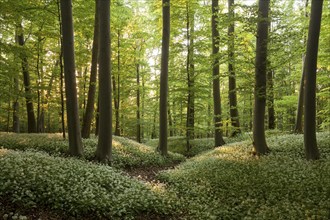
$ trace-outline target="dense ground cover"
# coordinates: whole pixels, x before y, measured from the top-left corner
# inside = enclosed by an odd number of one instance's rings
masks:
[[[96,164],[73,158],[64,158],[51,156],[46,153],[32,152],[27,151],[23,152],[17,152],[10,150],[2,150],[0,157],[0,165],[1,169],[0,182],[0,207],[7,206],[11,211],[38,208],[57,212],[61,212],[60,217],[65,219],[71,216],[78,219],[90,217],[91,219],[100,218],[123,219],[131,219],[136,216],[145,215],[155,215],[157,216],[174,214],[174,204],[169,194],[162,193],[159,189],[123,175],[120,171],[105,165]],[[10,211],[2,210],[6,215]],[[25,216],[22,212],[21,216]]]
[[[208,150],[212,150],[214,147],[214,138],[200,138],[192,140],[190,140],[191,147],[190,151],[186,151],[186,138],[182,136],[175,136],[173,137],[169,137],[168,140],[168,149],[172,152],[178,153],[184,155],[188,157],[191,157],[200,154],[200,153]],[[238,134],[234,137],[224,137],[224,139],[227,144],[247,140],[251,140],[252,143],[252,133],[250,132],[248,133],[242,133]],[[270,131],[266,131],[267,138],[268,137],[269,137],[283,134],[284,133],[278,130],[268,130]],[[145,144],[152,147],[156,148],[158,145],[158,139],[149,139]]]
[[[114,136],[113,139],[113,166],[117,168],[131,168],[151,166],[166,166],[169,164],[175,164],[185,160],[184,156],[174,153],[169,152],[169,157],[165,158],[159,155],[154,149],[126,138]],[[43,151],[55,156],[68,156],[68,140],[63,139],[60,134],[24,134],[0,133],[0,148],[1,146],[7,149],[20,150],[28,150]],[[90,139],[83,139],[84,149],[84,158],[88,160],[94,160],[95,152],[97,145],[97,138],[92,138]]]
[[[154,181],[148,182],[129,177],[121,169],[127,166],[136,167],[136,163],[146,162],[139,167],[148,170],[156,164],[164,166],[174,160],[160,159],[156,156],[149,156],[154,153],[154,149],[124,138],[115,137],[114,144],[120,163],[113,168],[83,159],[66,157],[67,144],[57,135],[13,135],[0,136],[0,147],[11,146],[0,150],[0,218],[15,219],[35,219],[39,217],[53,219],[65,218],[84,219],[106,218],[117,219],[263,219],[330,219],[330,132],[324,132],[317,135],[322,158],[318,161],[306,161],[304,157],[303,139],[302,135],[285,134],[281,135],[270,135],[267,140],[271,152],[268,156],[257,158],[251,155],[252,148],[250,139],[225,145],[225,146],[205,152],[189,159],[175,168],[159,173],[157,177],[161,182]],[[85,146],[88,155],[92,155],[96,139],[84,140]],[[206,140],[201,140],[201,144],[206,144]],[[179,158],[183,156],[173,155]]]
[[[274,136],[269,138],[268,142],[272,152],[267,156],[261,158],[251,157],[251,151],[252,147],[248,141],[230,144],[195,157],[180,165],[175,169],[160,173],[158,177],[168,184],[168,189],[176,192],[186,213],[187,218],[192,219],[326,219],[330,219],[330,133],[323,133],[318,135],[318,142],[322,156],[321,160],[312,162],[304,160],[303,135],[292,135]]]

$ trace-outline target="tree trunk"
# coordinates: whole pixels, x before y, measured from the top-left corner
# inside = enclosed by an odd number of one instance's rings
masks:
[[[60,70],[60,87],[61,105],[61,120],[62,136],[65,140],[66,136],[65,128],[65,124],[64,109],[65,111],[64,102],[64,92],[63,90],[64,86],[63,77],[64,79],[63,62],[63,50],[62,23],[60,9],[60,4],[59,0],[57,0],[58,17],[59,27],[60,36],[59,40],[60,50],[59,58]]]
[[[138,62],[136,65],[136,75],[137,89],[136,91],[137,95],[136,106],[137,108],[136,113],[137,127],[136,134],[136,138],[137,142],[141,143],[141,125],[140,108],[140,66]]]
[[[255,68],[255,86],[254,97],[255,101],[254,104],[253,127],[253,131],[254,147],[256,155],[262,155],[267,154],[269,150],[266,143],[265,132],[265,117],[266,95],[266,82],[267,60],[267,50],[268,30],[268,26],[269,22],[267,21],[268,17],[269,5],[269,0],[259,0],[258,18],[257,37],[256,53]]]
[[[111,48],[110,44],[111,40],[110,35],[110,0],[100,0],[99,7],[99,43],[100,47],[99,52],[99,131],[98,144],[96,152],[96,156],[97,160],[102,162],[111,164],[112,160],[112,113],[111,80]]]
[[[15,99],[13,103],[13,132],[16,133],[20,133],[20,128],[19,111],[19,100],[18,102],[19,96],[19,77],[17,72],[14,77],[14,83]],[[18,43],[18,41],[17,34],[16,32],[15,41],[17,45]],[[15,55],[15,59],[16,61],[16,57]]]
[[[194,139],[194,115],[195,111],[194,106],[195,93],[194,88],[194,73],[195,69],[194,62],[194,18],[194,12],[190,6],[189,8],[189,4],[188,1],[186,6],[187,14],[187,28],[186,26],[187,34],[187,61],[186,65],[187,77],[188,91],[187,104],[187,108],[186,135],[186,151],[190,151],[191,147],[190,140]]]
[[[316,160],[320,158],[319,150],[318,150],[316,138],[316,80],[317,58],[319,42],[320,28],[322,14],[322,10],[323,0],[312,0],[311,7],[311,12],[309,26],[306,55],[304,66],[305,76],[306,81],[304,95],[304,110],[305,114],[304,121],[304,142],[306,157],[309,160]]]
[[[159,132],[159,150],[162,156],[167,156],[168,152],[167,147],[168,127],[167,114],[168,100],[167,102],[168,96],[168,70],[169,50],[170,28],[170,0],[162,0],[163,25],[162,34],[162,48],[161,63],[160,86],[160,104],[159,127],[160,125]]]
[[[213,92],[214,112],[215,134],[215,147],[221,146],[225,144],[225,142],[223,139],[222,132],[221,109],[220,83],[219,78],[219,56],[218,58],[219,46],[220,38],[218,28],[218,16],[219,11],[218,4],[218,0],[212,0],[212,55],[214,60],[213,61]]]
[[[120,109],[120,88],[119,84],[120,76],[120,64],[121,66],[120,59],[120,29],[118,29],[117,34],[118,35],[117,40],[117,80],[115,79],[115,75],[113,73],[112,77],[113,91],[114,95],[113,95],[115,111],[115,135],[119,136],[121,135],[120,122],[119,107]],[[118,89],[116,88],[116,80],[118,85]]]
[[[28,123],[28,132],[31,133],[35,133],[36,131],[36,121],[34,111],[32,96],[31,91],[30,77],[29,70],[28,61],[26,53],[23,50],[20,55],[22,63],[22,69],[24,81],[25,94],[26,104]],[[17,29],[17,41],[19,45],[23,48],[25,43],[22,24],[19,24]]]
[[[302,72],[300,84],[299,94],[297,110],[296,118],[295,123],[294,132],[297,133],[303,133],[303,115],[304,97],[305,78],[304,64],[305,62],[305,54],[303,54],[302,59]],[[309,0],[306,0],[305,5],[305,16],[307,19],[308,15],[307,8],[308,8],[308,4]],[[304,45],[306,42],[306,36],[304,36]]]
[[[172,113],[171,111],[170,104],[168,101],[167,110],[168,119],[169,131],[169,135],[170,137],[174,136],[173,127]]]
[[[235,16],[234,11],[234,0],[228,0],[229,20],[230,23],[228,27],[228,57],[229,63],[228,61],[229,83],[229,100],[230,112],[231,124],[234,129],[234,130],[230,136],[234,137],[235,136],[242,131],[240,129],[239,115],[237,107],[237,102],[236,83],[236,79],[234,65],[235,61],[234,50],[234,41],[235,37],[234,34],[235,29],[234,16]]]
[[[275,129],[275,117],[274,100],[274,89],[273,91],[274,83],[273,79],[274,73],[274,71],[270,69],[267,72],[267,77],[269,93],[268,98],[268,129]]]
[[[90,79],[89,86],[87,103],[86,110],[83,120],[82,129],[81,134],[82,132],[82,138],[89,138],[90,136],[91,124],[93,117],[95,101],[96,84],[97,76],[98,51],[99,49],[99,31],[98,10],[98,5],[99,0],[95,0],[95,8],[94,29],[93,43],[92,50],[92,57],[90,75]]]
[[[97,102],[97,106],[95,118],[95,136],[98,136],[99,132],[99,99]]]
[[[72,4],[71,0],[61,0],[61,18],[62,22],[63,44],[64,71],[66,97],[67,115],[68,128],[69,140],[69,151],[71,155],[76,156],[80,156],[83,154],[83,150],[79,120],[79,117],[76,84],[75,69],[74,42],[72,8]]]

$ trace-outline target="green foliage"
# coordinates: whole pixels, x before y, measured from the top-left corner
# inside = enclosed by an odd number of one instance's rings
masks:
[[[306,161],[303,151],[303,135],[292,135],[274,136],[267,140],[272,151],[269,156],[257,158],[251,156],[252,145],[247,142],[234,143],[200,155],[191,159],[179,166],[174,170],[163,172],[158,175],[159,179],[168,183],[168,188],[176,192],[181,199],[184,211],[188,219],[329,219],[330,213],[330,199],[329,195],[330,185],[330,133],[318,133],[318,142],[321,153],[322,159],[314,162]]]
[[[168,140],[168,149],[172,152],[178,153],[186,156],[187,157],[192,157],[197,155],[205,151],[214,149],[214,138],[201,138],[190,140],[191,147],[192,147],[190,151],[186,151],[186,139],[187,138],[178,136],[176,137],[169,137]],[[239,142],[245,140],[249,140],[249,138],[252,142],[252,133],[241,133],[234,137],[224,137],[224,139],[227,144],[230,143]],[[151,139],[146,142],[146,145],[148,145],[155,148],[158,146],[158,139]],[[267,130],[266,132],[266,136],[268,137],[281,134],[279,130]]]
[[[89,163],[78,159],[54,157],[45,153],[25,151],[26,152],[17,152],[9,150],[0,149],[0,165],[1,169],[0,182],[0,201],[5,201],[9,202],[17,207],[26,208],[31,208],[50,209],[50,211],[59,211],[65,216],[73,216],[76,218],[83,216],[89,216],[93,218],[124,219],[132,219],[137,215],[152,213],[158,215],[171,214],[175,214],[175,203],[171,201],[173,196],[162,191],[125,176],[119,171],[108,166]]]
[[[117,168],[127,168],[151,166],[164,166],[168,164],[178,163],[185,160],[184,156],[174,153],[169,153],[169,156],[165,158],[159,155],[154,149],[126,138],[113,136],[113,166]],[[68,141],[61,138],[60,134],[24,134],[0,133],[0,145],[8,149],[43,151],[56,156],[68,156]],[[97,142],[96,138],[83,140],[85,150],[84,157],[88,160],[92,160],[94,159]]]

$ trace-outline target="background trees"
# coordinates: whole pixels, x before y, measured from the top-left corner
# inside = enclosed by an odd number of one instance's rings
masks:
[[[219,1],[217,12],[212,13],[212,0],[196,1],[179,0],[171,3],[171,28],[169,50],[167,116],[169,136],[188,136],[187,140],[194,138],[214,137],[215,133],[212,108],[220,106],[213,104],[212,83],[214,78],[210,73],[214,58],[219,58],[219,92],[223,94],[233,90],[228,81],[235,79],[236,83],[237,108],[240,124],[239,129],[243,132],[252,131],[254,90],[253,86],[256,39],[257,7],[254,1],[235,1],[230,11],[227,2]],[[25,54],[29,65],[30,83],[30,96],[33,101],[35,117],[40,131],[51,132],[63,132],[61,116],[63,103],[61,99],[61,47],[57,5],[57,1],[37,1],[23,0],[16,4],[7,0],[0,3],[3,12],[0,16],[1,35],[0,40],[0,83],[2,90],[0,97],[0,130],[5,131],[19,131],[28,132],[28,120],[21,60],[20,55]],[[136,139],[141,138],[141,142],[151,138],[158,138],[160,130],[159,111],[162,25],[162,4],[158,1],[129,1],[115,0],[111,2],[112,48],[111,62],[113,102],[113,128],[115,134]],[[267,88],[269,92],[266,98],[266,105],[269,110],[273,107],[275,114],[275,130],[290,131],[294,129],[302,64],[301,57],[305,50],[304,36],[307,32],[308,19],[305,15],[306,1],[270,1],[271,8],[269,17],[271,24],[268,39],[268,67],[267,72],[272,78],[273,86]],[[90,84],[92,60],[92,54],[94,31],[95,1],[85,2],[79,0],[73,0],[73,15],[75,43],[75,71],[80,124],[84,125],[83,118],[87,116],[90,105],[96,109],[96,101],[87,102],[89,90],[98,89],[98,85]],[[316,89],[316,130],[324,130],[329,128],[329,61],[328,57],[329,43],[329,24],[321,21],[320,42],[317,66],[318,78]],[[231,111],[233,105],[227,95],[222,95],[221,100],[221,127],[223,134],[228,136],[238,129],[232,121]],[[212,34],[211,25],[212,15],[217,18],[217,29],[220,35],[217,44],[219,48],[215,55],[209,56],[212,45]],[[15,32],[20,22],[24,31],[24,48],[15,42]],[[265,125],[272,121],[272,111],[265,111]],[[91,121],[91,131],[95,131],[96,123],[94,117]],[[322,21],[329,17],[329,10],[324,10]],[[232,28],[234,23],[234,34],[228,34],[228,27]],[[327,0],[322,7],[330,7]],[[44,116],[44,125],[40,122]],[[235,73],[234,78],[231,64]],[[273,99],[270,95],[273,90]],[[95,99],[99,97],[97,92]]]

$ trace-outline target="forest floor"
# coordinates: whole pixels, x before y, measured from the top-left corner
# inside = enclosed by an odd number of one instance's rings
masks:
[[[189,159],[185,159],[178,154],[170,153],[168,158],[164,159],[154,152],[154,148],[123,138],[115,137],[113,142],[115,163],[114,168],[89,162],[97,139],[84,140],[86,158],[82,160],[68,157],[64,153],[68,143],[54,135],[0,134],[0,220],[51,219],[83,219],[153,219],[157,220],[166,219],[279,219],[287,218],[294,219],[330,219],[330,132],[322,132],[317,137],[322,159],[314,162],[306,161],[304,156],[302,135],[286,134],[268,135],[267,142],[272,151],[268,156],[258,158],[251,156],[252,145],[246,135],[226,140],[228,144],[216,149],[212,147],[212,139],[193,140],[193,151],[187,155]],[[184,152],[185,143],[182,138],[170,138],[169,149]]]

